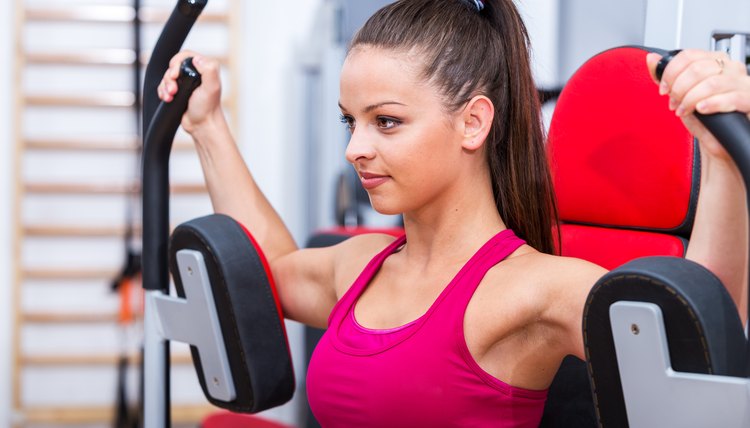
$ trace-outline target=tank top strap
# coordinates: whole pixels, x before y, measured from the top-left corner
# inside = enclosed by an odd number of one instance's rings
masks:
[[[497,234],[483,245],[465,265],[454,279],[453,290],[451,290],[452,297],[447,300],[451,303],[447,304],[459,310],[462,320],[465,309],[477,288],[488,271],[493,267],[504,260],[526,242],[524,240],[516,236],[513,231],[509,229],[505,229]]]
[[[329,316],[328,321],[330,327],[335,320],[340,321],[341,318],[346,315],[350,306],[353,305],[370,281],[380,268],[386,258],[398,250],[406,241],[406,236],[402,235],[396,239],[373,258],[367,265],[341,299],[336,303]]]

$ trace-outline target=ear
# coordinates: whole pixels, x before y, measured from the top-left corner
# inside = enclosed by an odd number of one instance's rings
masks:
[[[464,135],[462,147],[468,150],[476,150],[482,147],[490,131],[494,116],[494,106],[490,100],[484,95],[477,95],[470,100],[464,109],[462,117],[464,128]]]

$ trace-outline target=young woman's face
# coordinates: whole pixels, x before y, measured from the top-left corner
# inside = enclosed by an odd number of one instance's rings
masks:
[[[343,66],[340,85],[340,104],[343,121],[352,133],[346,152],[346,158],[355,167],[375,209],[384,214],[395,214],[413,211],[442,200],[449,201],[452,187],[459,172],[458,160],[462,150],[461,113],[446,113],[438,91],[419,76],[420,64],[405,53],[359,45],[351,51]]]

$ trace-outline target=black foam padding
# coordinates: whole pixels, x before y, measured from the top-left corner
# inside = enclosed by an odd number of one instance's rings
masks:
[[[550,386],[539,428],[594,428],[598,426],[593,397],[590,386],[586,363],[577,357],[569,355],[562,362]]]
[[[646,257],[634,260],[610,272],[600,279],[591,290],[585,306],[583,323],[584,343],[599,422],[604,427],[628,427],[627,416],[609,316],[610,305],[619,301],[649,302],[659,306],[663,315],[672,369],[683,372],[745,377],[745,340],[744,331],[736,307],[719,279],[701,265],[685,259],[674,257]]]
[[[184,297],[183,286],[177,269],[176,252],[185,249],[201,251],[206,264],[235,388],[237,397],[233,402],[218,401],[209,395],[200,362],[200,356],[197,349],[191,346],[193,359],[204,394],[212,404],[235,412],[254,413],[283,404],[292,397],[295,387],[293,368],[286,334],[267,275],[258,252],[240,224],[229,217],[222,215],[211,215],[187,222],[177,227],[170,240],[169,263],[178,294]]]

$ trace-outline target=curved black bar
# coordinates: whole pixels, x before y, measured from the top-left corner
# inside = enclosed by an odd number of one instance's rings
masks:
[[[142,133],[147,132],[160,101],[157,95],[157,88],[164,74],[168,68],[170,59],[179,52],[188,34],[196,20],[209,0],[178,0],[178,1],[163,29],[161,34],[154,47],[144,78],[143,99]]]
[[[168,293],[169,281],[167,259],[167,245],[169,233],[169,159],[173,140],[192,93],[201,83],[200,74],[195,70],[190,57],[183,62],[180,75],[177,81],[179,89],[171,103],[161,103],[154,114],[144,142],[142,186],[143,210],[143,288],[149,290],[161,290]]]
[[[706,115],[696,112],[694,114],[701,122],[717,139],[732,157],[742,176],[746,191],[748,208],[750,213],[750,119],[744,113],[738,112],[721,113]],[[665,53],[656,68],[656,76],[660,80],[669,61],[681,51],[677,50]],[[746,356],[750,357],[750,341],[748,341]],[[748,296],[748,319],[750,319],[750,296]],[[750,374],[750,358],[748,358],[746,372]]]

